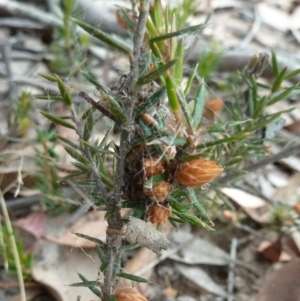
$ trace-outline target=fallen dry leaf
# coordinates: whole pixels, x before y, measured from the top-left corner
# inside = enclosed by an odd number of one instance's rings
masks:
[[[291,260],[291,256],[289,256],[286,252],[282,251],[281,243],[280,240],[278,240],[273,243],[272,243],[268,241],[262,241],[259,245],[257,250],[259,254],[260,254],[267,259],[273,261],[273,262],[282,261],[282,262]]]
[[[34,280],[42,284],[54,297],[56,301],[63,301],[76,300],[78,296],[84,296],[84,300],[95,300],[95,295],[88,289],[84,287],[70,287],[69,284],[81,282],[81,281],[77,274],[79,272],[91,281],[97,280],[100,263],[98,256],[95,249],[85,250],[81,248],[74,248],[57,245],[44,241],[40,241],[38,250],[36,252],[31,274]]]
[[[44,212],[42,211],[36,211],[38,212],[34,212],[29,215],[14,222],[14,226],[18,228],[18,239],[20,239],[23,243],[25,247],[26,252],[31,252],[35,247],[39,239],[41,238],[45,231],[46,223],[46,217]],[[25,231],[26,233],[23,232]],[[30,235],[27,234],[29,233]]]
[[[105,214],[104,212],[94,211],[90,211],[85,215],[81,218],[74,224],[58,236],[54,230],[52,234],[44,235],[44,238],[51,242],[63,245],[74,247],[91,248],[95,247],[95,243],[86,239],[77,236],[73,233],[78,233],[87,235],[98,239],[105,242],[106,238],[106,234],[107,222],[104,218]]]
[[[235,203],[240,206],[247,215],[254,220],[259,223],[268,223],[270,219],[269,205],[266,201],[261,198],[246,192],[240,189],[232,188],[222,188],[221,191],[227,196]]]
[[[146,298],[141,294],[133,289],[124,289],[117,291],[115,294],[116,299],[119,301],[148,301],[148,299]]]
[[[300,275],[300,259],[296,259],[286,264],[280,269],[276,271],[270,276],[265,280],[258,294],[254,299],[254,301],[300,301],[300,287],[299,283]]]
[[[183,265],[184,264],[176,264],[175,266],[176,270],[180,272],[181,274],[195,285],[201,289],[218,296],[226,297],[227,295],[226,291],[218,284],[200,267]]]

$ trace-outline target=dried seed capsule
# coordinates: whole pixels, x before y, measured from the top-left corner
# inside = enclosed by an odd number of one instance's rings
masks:
[[[144,164],[144,169],[146,177],[147,178],[149,178],[157,174],[163,173],[164,171],[162,160],[159,160],[161,159],[150,157],[152,158],[145,158],[144,161],[143,166]]]
[[[223,172],[223,168],[214,161],[201,159],[196,159],[191,161],[183,162],[180,166],[176,176],[177,182],[188,187],[198,187],[207,183],[219,176]]]
[[[222,100],[220,98],[216,98],[211,100],[206,103],[203,111],[202,116],[206,118],[206,119],[213,120],[216,114],[217,113],[222,109],[223,105],[224,105]]]
[[[161,181],[153,186],[152,188],[144,188],[144,194],[153,199],[154,199],[159,202],[163,202],[167,197],[169,194],[171,190],[172,186],[171,184],[165,181]]]
[[[154,202],[149,208],[147,212],[147,217],[149,222],[150,221],[152,223],[156,223],[159,225],[165,222],[167,219],[172,213],[172,212],[171,208],[167,202],[165,202],[161,204]]]

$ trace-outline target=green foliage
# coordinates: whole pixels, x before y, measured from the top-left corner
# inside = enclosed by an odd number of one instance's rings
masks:
[[[14,116],[19,128],[22,137],[25,137],[29,128],[31,124],[30,119],[30,111],[32,108],[32,100],[31,95],[27,92],[22,91],[21,95],[17,104],[17,106],[14,112]]]
[[[220,101],[216,110],[209,108],[211,98],[210,79],[221,55],[217,45],[212,45],[208,52],[202,54],[185,83],[186,70],[184,70],[184,42],[186,36],[200,33],[205,24],[188,27],[185,21],[194,9],[192,0],[186,0],[181,8],[164,9],[160,0],[155,0],[150,9],[144,40],[144,49],[147,53],[138,62],[141,67],[138,74],[133,93],[126,85],[130,82],[130,75],[123,74],[116,87],[110,88],[103,86],[91,73],[83,72],[84,77],[101,93],[97,102],[82,90],[79,95],[92,106],[80,115],[73,103],[72,94],[59,76],[41,74],[44,78],[57,83],[60,93],[60,99],[70,111],[70,117],[56,116],[44,111],[40,113],[53,123],[75,130],[79,137],[78,142],[74,142],[62,137],[57,137],[64,142],[67,153],[75,160],[73,163],[77,170],[60,181],[71,180],[77,185],[81,184],[93,186],[96,191],[91,194],[94,203],[106,211],[105,218],[110,221],[119,218],[114,211],[122,208],[133,208],[132,215],[142,218],[147,217],[151,207],[172,208],[172,215],[168,218],[174,226],[186,222],[194,226],[212,230],[213,224],[205,202],[213,203],[214,199],[207,196],[208,189],[213,189],[226,206],[230,206],[228,200],[218,189],[221,185],[218,181],[196,188],[181,184],[178,178],[180,167],[192,160],[205,158],[224,167],[226,174],[234,174],[230,181],[235,182],[244,174],[243,169],[248,164],[266,156],[265,145],[271,139],[265,137],[264,132],[267,126],[280,118],[281,112],[267,113],[268,107],[279,101],[300,93],[299,85],[287,86],[286,81],[300,72],[279,68],[275,53],[272,54],[271,64],[274,74],[274,81],[266,85],[259,82],[259,76],[268,60],[266,56],[255,55],[243,71],[229,78],[232,82],[224,84],[222,88],[227,90],[230,99],[224,99],[225,103],[220,119],[217,114],[221,109]],[[86,235],[76,234],[97,244],[97,253],[101,261],[100,272],[105,273],[110,270],[112,279],[121,277],[142,283],[145,279],[123,273],[121,267],[121,254],[126,248],[116,250],[114,267],[107,255],[108,251],[101,241]],[[40,156],[40,164],[47,172],[48,178],[46,182],[41,181],[45,194],[60,196],[58,186],[59,181],[52,163],[55,159],[54,149],[45,146],[43,152],[46,156]],[[90,34],[116,51],[127,55],[130,51],[130,47],[78,19],[72,18],[72,26],[78,25]],[[121,132],[121,143],[117,145],[111,141],[112,130],[107,131],[102,141],[92,141],[92,136],[99,111],[108,118]],[[72,286],[86,286],[101,298],[104,284],[88,280],[79,273],[82,282]],[[130,29],[137,29],[137,24],[130,12],[123,10],[119,13]],[[145,160],[151,159],[162,166],[157,172],[147,175]],[[166,110],[157,110],[157,106],[163,96],[167,96]],[[112,203],[110,197],[116,185],[120,185],[121,191]],[[52,140],[40,133],[39,143],[43,145]],[[70,36],[70,26],[68,18],[67,27],[63,34]],[[64,14],[71,16],[71,9],[66,9]],[[86,175],[86,179],[77,179],[82,175]],[[56,94],[49,99],[58,99]],[[155,189],[160,186],[156,196]],[[128,57],[133,61],[131,53]]]
[[[16,273],[16,264],[12,248],[6,246],[10,246],[9,235],[14,235],[13,233],[9,233],[6,227],[0,225],[1,238],[0,241],[0,257],[1,261],[5,262],[5,265],[10,273],[15,275]],[[19,258],[24,280],[30,281],[31,279],[31,268],[32,264],[33,256],[30,252],[26,252],[26,251],[23,244],[20,239],[16,242],[17,246],[17,251],[19,255]]]
[[[62,25],[55,28],[54,39],[51,45],[51,51],[53,58],[50,62],[50,68],[56,73],[62,74],[70,76],[70,73],[76,73],[78,68],[81,64],[85,52],[89,44],[89,36],[84,34],[80,36],[76,35],[75,30],[76,27],[74,23],[71,19],[71,15],[77,14],[75,2],[74,0],[61,0],[60,3],[61,13],[58,17],[62,20]]]
[[[63,196],[59,182],[59,178],[57,174],[56,164],[58,159],[58,157],[54,149],[56,145],[56,137],[55,132],[51,131],[47,131],[37,130],[37,136],[35,141],[32,141],[32,144],[35,150],[36,154],[36,164],[39,169],[34,175],[38,183],[36,187],[43,195],[41,200],[44,205],[47,209],[49,211],[56,214],[62,212],[64,207],[66,207],[66,203]]]

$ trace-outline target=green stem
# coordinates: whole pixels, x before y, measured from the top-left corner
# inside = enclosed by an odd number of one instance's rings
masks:
[[[20,260],[17,248],[17,246],[13,232],[12,226],[10,220],[5,202],[2,192],[1,188],[0,191],[0,202],[3,215],[5,224],[7,228],[10,242],[11,244],[12,249],[18,278],[20,290],[21,301],[26,301],[26,296],[24,282]]]

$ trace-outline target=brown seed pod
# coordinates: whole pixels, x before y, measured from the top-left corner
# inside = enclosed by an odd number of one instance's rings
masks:
[[[140,115],[141,119],[148,125],[151,126],[155,126],[157,124],[155,119],[153,117],[146,113],[144,113]]]
[[[211,100],[206,103],[203,111],[202,116],[210,120],[214,119],[215,115],[222,109],[223,105],[224,105],[222,100],[220,98],[216,98]]]
[[[150,221],[152,223],[156,223],[159,225],[165,222],[167,219],[172,213],[172,212],[171,208],[167,202],[165,202],[161,204],[154,202],[149,208],[147,212],[147,217],[149,222]]]
[[[164,173],[163,163],[162,160],[161,160],[157,158],[151,157],[149,158],[145,158],[143,164],[146,178],[149,178],[157,174]]]
[[[300,214],[300,202],[298,202],[293,205],[293,209],[299,214]]]
[[[125,226],[123,230],[125,235],[125,239],[131,244],[137,243],[141,246],[143,246],[149,249],[158,254],[159,254],[162,249],[166,250],[170,242],[163,234],[144,221],[130,216],[129,221]]]
[[[120,301],[148,301],[148,299],[146,298],[138,292],[133,289],[121,289],[123,290],[119,290],[114,294],[117,300]]]
[[[165,181],[161,181],[153,186],[152,188],[148,188],[144,187],[144,194],[153,199],[159,202],[162,202],[166,199],[169,194],[171,190],[172,186],[171,184]]]
[[[176,175],[177,182],[188,187],[198,187],[207,183],[219,176],[223,170],[222,166],[218,165],[215,161],[200,159],[197,159],[185,162],[180,165]]]
[[[229,210],[224,210],[222,213],[224,218],[228,221],[231,222],[235,222],[237,219],[237,217],[235,213]]]

